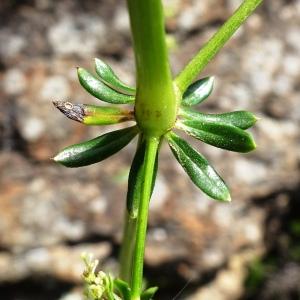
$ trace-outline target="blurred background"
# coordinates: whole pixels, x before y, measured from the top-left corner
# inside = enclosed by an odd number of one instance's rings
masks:
[[[81,263],[80,252],[93,252],[100,261],[102,269],[112,272],[116,270],[128,174],[135,147],[135,141],[114,156],[99,164],[78,169],[67,169],[53,163],[50,159],[65,146],[97,136],[112,129],[105,127],[87,127],[66,118],[52,106],[52,100],[65,100],[77,103],[101,104],[81,88],[76,77],[76,65],[92,70],[95,56],[107,61],[126,83],[134,83],[134,63],[125,1],[110,0],[100,1],[0,0],[0,266],[0,298],[4,300],[81,300]],[[197,190],[175,161],[168,147],[164,144],[160,157],[157,183],[151,205],[145,272],[148,283],[160,287],[157,299],[209,300],[268,299],[299,299],[300,295],[300,136],[300,0],[266,0],[201,75],[216,75],[215,91],[201,107],[202,111],[216,113],[245,109],[256,113],[261,119],[252,131],[258,145],[257,150],[249,154],[230,153],[198,142],[193,143],[211,162],[230,186],[233,200],[230,204],[216,203]],[[241,2],[240,0],[165,0],[166,23],[172,67],[175,75],[199,48],[229,16]]]

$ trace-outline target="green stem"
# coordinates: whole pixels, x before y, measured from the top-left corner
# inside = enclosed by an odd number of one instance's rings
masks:
[[[131,284],[131,278],[133,259],[132,260],[135,243],[136,226],[137,218],[131,218],[128,213],[126,209],[125,210],[125,223],[123,235],[123,239],[120,254],[120,278],[125,281]]]
[[[135,105],[136,120],[143,133],[149,136],[160,136],[173,127],[176,117],[176,111],[177,111],[175,94],[174,92],[165,39],[164,18],[161,0],[127,0],[133,37],[137,75],[137,91]]]
[[[122,244],[119,258],[120,268],[120,278],[127,282],[131,285],[131,281],[133,258],[133,254],[135,243],[137,218],[132,218],[128,213],[128,209],[125,209],[124,227]],[[138,143],[137,146],[137,150],[141,144],[143,139],[142,135],[139,135]]]
[[[175,83],[178,87],[182,94],[186,89],[219,51],[235,32],[245,21],[252,13],[263,0],[245,0],[229,19],[222,26],[204,46],[192,60],[188,64],[175,79]]]
[[[137,222],[136,236],[136,240],[133,258],[132,281],[132,300],[139,300],[141,292],[143,279],[143,273],[144,255],[146,236],[147,229],[148,215],[149,203],[151,195],[152,179],[152,175],[154,171],[155,162],[159,144],[159,139],[154,137],[146,138],[146,149],[143,168],[143,182],[139,207]]]

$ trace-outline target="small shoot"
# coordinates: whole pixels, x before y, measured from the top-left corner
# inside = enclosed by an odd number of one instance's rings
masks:
[[[113,278],[100,270],[97,274],[96,269],[100,261],[94,260],[92,254],[83,253],[81,257],[84,263],[85,267],[82,277],[84,282],[84,294],[85,300],[123,300],[115,294],[113,290],[114,286]]]

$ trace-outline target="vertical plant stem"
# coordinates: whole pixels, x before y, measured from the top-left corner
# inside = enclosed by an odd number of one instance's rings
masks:
[[[165,37],[165,30],[163,10],[161,0],[127,0],[134,46],[137,76],[137,89],[135,105],[135,114],[138,125],[146,135],[153,135],[160,136],[170,129],[174,125],[176,117],[177,106],[169,63]]]
[[[125,281],[131,284],[132,265],[133,263],[133,253],[135,244],[136,226],[137,218],[131,218],[128,213],[126,209],[125,210],[124,226],[123,239],[120,254],[120,278]]]
[[[127,282],[131,285],[132,274],[133,254],[135,245],[136,229],[137,217],[133,218],[128,214],[128,210],[125,208],[124,225],[123,238],[121,248],[119,259],[120,267],[120,278]],[[142,135],[139,135],[138,143],[137,146],[137,150],[141,144],[143,139]]]
[[[186,89],[211,60],[231,37],[235,32],[244,22],[252,13],[263,0],[245,0],[240,6],[234,13],[223,25],[204,46],[192,60],[186,66],[176,78],[175,82],[180,91],[183,93]]]
[[[155,162],[159,144],[159,138],[153,137],[147,137],[146,140],[146,149],[144,161],[143,172],[143,180],[138,215],[137,219],[136,238],[134,253],[133,258],[132,281],[132,300],[139,300],[141,292],[143,277],[143,271],[144,257],[145,245],[147,229],[148,215],[149,203],[151,195],[152,180],[152,176],[154,171]]]

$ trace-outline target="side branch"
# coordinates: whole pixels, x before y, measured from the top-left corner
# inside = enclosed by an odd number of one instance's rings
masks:
[[[219,51],[237,30],[253,12],[257,7],[263,0],[245,0],[229,19],[225,22],[222,26],[204,46],[198,53],[186,66],[179,74],[175,79],[175,83],[181,92],[182,94],[186,89]]]

